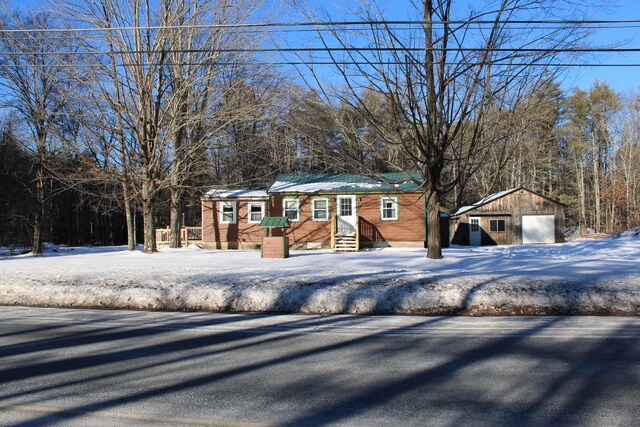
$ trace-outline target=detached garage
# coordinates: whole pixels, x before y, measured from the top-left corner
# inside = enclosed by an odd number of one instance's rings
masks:
[[[483,245],[512,244],[539,244],[564,242],[565,217],[564,213],[565,205],[557,201],[525,188],[521,187],[492,194],[471,205],[460,208],[451,216],[450,221],[452,244],[470,245],[474,246]]]

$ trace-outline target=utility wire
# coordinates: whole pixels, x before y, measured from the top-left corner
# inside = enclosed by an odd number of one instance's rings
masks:
[[[318,28],[319,29],[301,28],[286,28],[282,29],[274,28],[261,28],[259,33],[284,34],[309,33],[328,32],[336,30],[330,28],[326,29]],[[627,29],[640,29],[640,23],[632,25],[606,26],[581,26],[582,29],[611,30]],[[512,30],[559,30],[566,29],[566,26],[549,26],[545,27],[535,26],[524,26],[522,27],[511,27]],[[47,41],[56,40],[77,40],[79,36],[74,34],[62,33],[64,34],[50,35],[47,36]],[[105,34],[83,34],[82,40],[99,40],[104,38]],[[403,27],[394,27],[393,31],[414,31],[421,28],[418,26],[407,26]],[[31,41],[35,39],[26,33],[23,37],[17,36],[13,36],[13,40],[27,40]],[[257,30],[238,30],[233,34],[255,34]],[[43,32],[41,30],[31,30],[35,33]],[[362,30],[370,30],[370,27],[363,27]],[[476,29],[485,29],[490,27],[480,27]],[[210,28],[202,28],[202,30],[207,30]],[[3,31],[4,30],[0,30],[0,35]],[[180,27],[181,29],[188,27]],[[95,30],[96,32],[103,30]]]
[[[147,67],[158,66],[209,66],[213,67],[218,66],[263,66],[267,65],[282,66],[308,66],[323,65],[346,66],[352,65],[355,66],[379,65],[400,66],[405,66],[407,62],[392,61],[388,62],[376,61],[367,62],[351,61],[264,61],[262,62],[201,62],[179,63],[153,63],[137,64],[131,63],[115,65],[118,67],[126,66],[127,67],[134,66]],[[492,65],[499,66],[503,65],[510,66],[518,65],[520,66],[543,67],[572,67],[576,68],[593,67],[640,67],[640,63],[529,63],[515,64],[511,62],[498,62],[492,62]],[[0,64],[0,68],[38,68],[43,67],[60,68],[107,67],[112,65],[97,63],[86,63],[70,64],[66,63],[58,64],[53,64]],[[450,66],[461,65],[458,63],[449,62],[444,64]],[[479,62],[478,65],[484,65]]]
[[[128,55],[151,54],[190,53],[280,53],[287,52],[291,53],[312,52],[393,52],[425,52],[427,47],[381,47],[297,47],[275,48],[233,48],[211,49],[162,49],[154,50],[150,49],[105,51],[0,51],[1,56],[17,56],[22,55],[44,56],[105,55]],[[529,53],[635,53],[640,52],[640,48],[636,47],[630,48],[483,48],[448,47],[446,48],[434,47],[428,50],[440,52],[475,52],[518,53],[522,52]]]
[[[291,23],[278,22],[221,24],[161,25],[139,26],[107,27],[50,28],[34,29],[21,29],[17,28],[7,29],[0,29],[0,33],[29,33],[38,32],[42,33],[51,32],[92,32],[149,30],[186,29],[245,28],[263,28],[314,27],[327,27],[370,26],[381,25],[385,26],[408,25],[424,25],[425,21],[407,20],[397,21],[373,20],[371,21],[336,21],[295,22]],[[511,25],[580,25],[611,24],[640,24],[640,19],[631,19],[629,20],[452,20],[446,21],[438,20],[429,22],[433,25],[494,25],[498,24]]]

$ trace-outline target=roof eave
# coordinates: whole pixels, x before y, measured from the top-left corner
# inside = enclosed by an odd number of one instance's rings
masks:
[[[451,215],[451,219],[456,219],[463,215],[467,214],[472,211],[487,204],[491,203],[502,198],[521,190],[524,190],[550,201],[561,205],[566,208],[568,205],[544,195],[524,187],[520,186],[510,190],[506,190],[504,194],[497,198],[489,200],[483,203],[473,206],[472,208],[460,213],[455,213]]]

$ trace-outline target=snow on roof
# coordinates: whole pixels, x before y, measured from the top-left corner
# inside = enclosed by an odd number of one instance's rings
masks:
[[[368,189],[374,190],[375,189],[382,191],[382,187],[380,184],[364,183],[351,183],[326,181],[320,182],[306,182],[296,183],[285,181],[277,181],[267,190],[271,193],[278,192],[288,192],[311,193],[322,191],[337,190],[346,190],[351,189],[355,190]]]
[[[210,198],[215,198],[226,199],[230,198],[237,199],[258,199],[256,198],[264,199],[268,198],[267,192],[263,190],[241,189],[225,189],[215,188],[208,191],[205,195],[205,197]]]
[[[301,174],[296,175],[288,174],[283,174],[279,175],[273,185],[268,189],[268,193],[311,193],[339,191],[366,192],[409,192],[416,191],[418,186],[414,180],[420,180],[419,175],[415,174],[410,175],[398,173],[387,173],[380,176],[384,179],[377,179],[366,175],[356,174],[323,175]]]
[[[520,188],[514,188],[502,191],[491,194],[471,205],[461,207],[451,216],[457,216],[474,209],[491,202],[509,194],[519,189]]]

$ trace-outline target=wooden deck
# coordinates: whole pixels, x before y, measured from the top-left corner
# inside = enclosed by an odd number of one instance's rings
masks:
[[[181,243],[183,247],[193,243],[194,244],[199,244],[203,242],[202,237],[202,227],[182,227],[180,233]],[[161,229],[155,229],[156,237],[156,244],[159,246],[168,246],[170,241],[170,228],[165,228]]]

